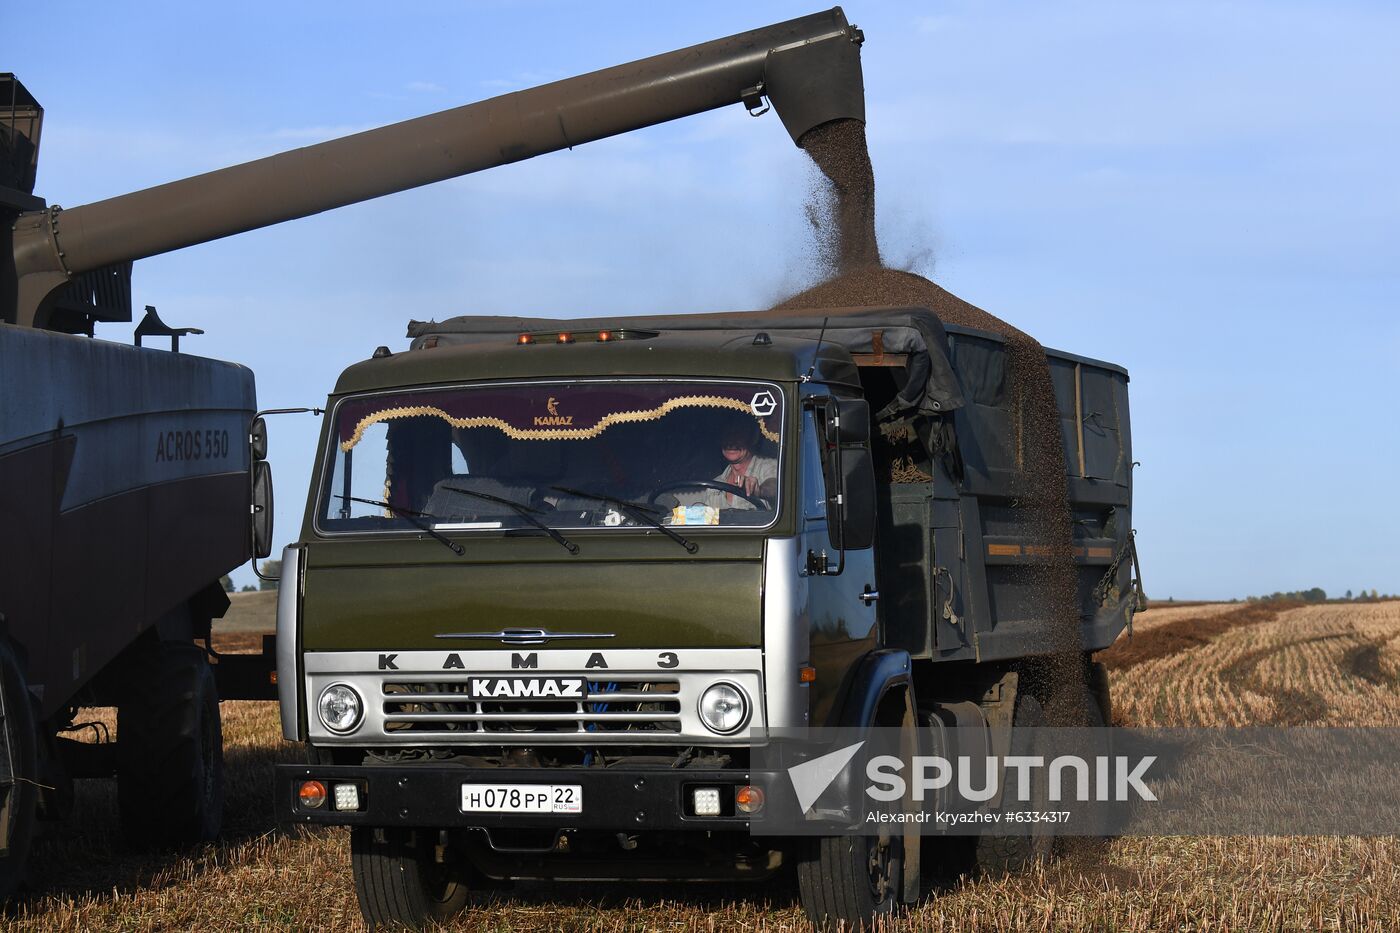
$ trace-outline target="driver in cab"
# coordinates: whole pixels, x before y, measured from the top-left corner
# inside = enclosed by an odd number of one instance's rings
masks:
[[[714,478],[714,482],[734,487],[747,495],[772,501],[776,495],[777,481],[777,462],[775,458],[760,456],[755,452],[759,434],[757,424],[750,422],[729,427],[719,436],[720,451],[725,462],[725,468]],[[733,491],[708,488],[677,496],[683,505],[704,505],[716,509],[756,509],[756,504]]]

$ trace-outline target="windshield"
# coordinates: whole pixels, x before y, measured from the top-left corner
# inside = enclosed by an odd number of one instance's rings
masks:
[[[774,520],[778,503],[783,397],[777,386],[762,383],[660,382],[577,382],[446,388],[348,398],[337,407],[318,525],[327,532],[397,531],[430,528],[436,532],[516,530],[542,535],[545,528],[628,528],[696,526],[766,527]]]

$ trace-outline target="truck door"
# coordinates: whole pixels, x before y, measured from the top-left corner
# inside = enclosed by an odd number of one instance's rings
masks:
[[[825,725],[835,702],[862,656],[877,646],[877,600],[861,597],[877,590],[874,563],[874,548],[846,551],[843,571],[838,576],[816,569],[825,555],[834,570],[839,562],[828,533],[827,500],[827,481],[822,468],[822,451],[813,410],[803,410],[799,455],[800,524],[802,573],[807,576],[811,663],[817,674],[812,697],[812,725]]]

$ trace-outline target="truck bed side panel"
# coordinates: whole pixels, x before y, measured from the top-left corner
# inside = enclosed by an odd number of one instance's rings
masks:
[[[1006,385],[1004,345],[993,335],[951,329],[949,337],[953,359],[967,402],[951,416],[965,472],[961,484],[937,460],[929,465],[932,482],[892,483],[887,487],[881,518],[883,608],[887,644],[905,648],[916,658],[986,661],[1024,656],[1063,648],[1050,626],[1042,588],[1033,567],[1039,555],[1016,491],[1020,456],[1017,443],[1018,421]],[[1047,351],[1062,433],[1083,648],[1092,651],[1110,644],[1127,623],[1129,611],[1127,548],[1131,530],[1131,454],[1126,373],[1118,367],[1055,351]]]

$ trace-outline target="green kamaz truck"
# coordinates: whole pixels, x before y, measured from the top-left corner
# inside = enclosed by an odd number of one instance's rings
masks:
[[[763,879],[795,862],[811,919],[862,921],[918,896],[918,836],[777,839],[749,832],[755,812],[784,781],[753,767],[753,755],[775,732],[829,725],[923,730],[933,724],[1041,724],[1046,696],[1023,675],[1029,662],[1065,649],[1046,617],[1033,571],[1040,549],[1017,502],[1020,441],[1002,337],[948,325],[919,307],[577,320],[470,318],[410,324],[411,350],[380,350],[344,372],[330,397],[300,540],[285,550],[277,627],[283,734],[308,746],[310,765],[279,767],[277,797],[283,822],[351,826],[353,872],[368,922],[420,924],[460,909],[471,892],[524,879]],[[1131,570],[1131,462],[1126,371],[1109,364],[1051,350],[1046,354],[1063,423],[1079,602],[1078,653],[1096,722],[1107,706],[1107,686],[1090,659],[1127,627],[1138,598]],[[1002,839],[987,848],[1015,861],[1017,848]]]

